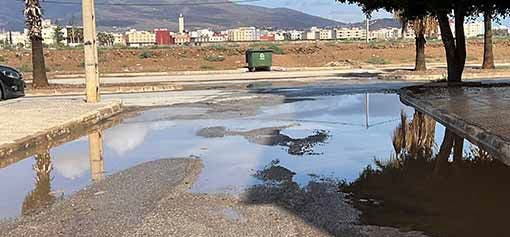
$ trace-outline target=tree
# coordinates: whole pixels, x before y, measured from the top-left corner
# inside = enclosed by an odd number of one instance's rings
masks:
[[[496,14],[508,14],[510,7],[510,1],[506,0],[336,0],[337,2],[359,4],[367,14],[379,9],[383,9],[392,12],[401,11],[403,16],[411,20],[418,19],[424,17],[435,17],[438,21],[441,32],[441,37],[445,48],[448,71],[448,82],[461,82],[466,60],[466,40],[464,28],[465,19],[481,11],[483,6],[493,6]],[[450,26],[450,19],[454,19],[454,25],[455,35]]]
[[[415,33],[416,54],[415,67],[415,71],[427,71],[425,51],[426,42],[426,36],[431,34],[436,31],[438,25],[437,20],[433,17],[428,16],[426,17],[421,17],[414,20],[409,20],[399,12],[397,12],[393,15],[400,21],[402,25],[402,35],[404,35],[409,26]]]
[[[64,41],[64,33],[62,32],[63,28],[58,24],[56,24],[56,26],[54,30],[53,39],[55,43],[56,46],[59,47],[62,45],[62,41]]]
[[[484,50],[483,63],[482,68],[485,69],[495,69],[495,66],[493,50],[493,34],[492,25],[493,15],[492,11],[488,10],[484,12],[484,26],[485,30],[484,35]]]
[[[28,37],[30,38],[32,51],[33,77],[33,87],[36,88],[46,87],[49,86],[48,79],[47,79],[45,62],[43,49],[42,26],[42,13],[41,6],[39,0],[25,0],[25,6],[24,13],[26,20],[26,26],[28,30]]]
[[[109,33],[103,32],[99,32],[97,35],[97,39],[100,45],[103,46],[113,46],[115,40],[114,35],[113,35]]]

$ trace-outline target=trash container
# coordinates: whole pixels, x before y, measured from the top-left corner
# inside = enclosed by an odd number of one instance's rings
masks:
[[[246,51],[246,63],[248,64],[248,68],[250,72],[253,72],[257,70],[266,70],[270,71],[272,66],[272,55],[273,51],[272,50],[262,49],[250,49]]]

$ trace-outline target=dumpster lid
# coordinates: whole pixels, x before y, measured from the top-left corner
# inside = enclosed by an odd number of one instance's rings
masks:
[[[262,53],[271,52],[272,54],[273,50],[269,49],[248,49],[247,52],[258,52]]]

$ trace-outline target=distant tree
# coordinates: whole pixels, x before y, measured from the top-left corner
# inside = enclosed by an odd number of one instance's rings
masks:
[[[97,37],[98,41],[101,46],[113,46],[114,42],[115,39],[113,34],[108,33],[104,32],[99,32],[97,35]]]
[[[435,18],[430,16],[422,17],[412,20],[408,19],[399,12],[394,13],[395,18],[401,22],[402,26],[402,32],[403,38],[409,26],[414,31],[415,35],[416,52],[415,67],[415,71],[427,71],[425,50],[426,42],[426,36],[429,36],[437,30],[438,24]]]
[[[48,79],[47,79],[45,62],[43,49],[42,26],[42,11],[41,6],[39,0],[25,0],[25,6],[24,13],[26,20],[26,27],[28,30],[28,36],[31,42],[32,53],[33,75],[33,87],[36,88],[46,87],[49,86]]]
[[[62,41],[64,41],[65,40],[63,31],[63,27],[58,24],[56,24],[56,27],[54,31],[53,38],[54,41],[56,46],[59,47],[62,45]]]
[[[473,16],[484,9],[482,7],[492,6],[494,10],[495,14],[504,15],[508,14],[510,7],[510,1],[506,0],[336,0],[337,2],[357,4],[363,8],[364,12],[370,13],[376,10],[383,9],[392,12],[400,11],[405,18],[412,20],[419,19],[425,17],[435,17],[438,21],[441,32],[441,36],[445,49],[448,68],[448,82],[461,82],[463,72],[465,67],[467,52],[464,25],[466,18]],[[454,18],[455,24],[455,36],[450,26],[450,19]]]

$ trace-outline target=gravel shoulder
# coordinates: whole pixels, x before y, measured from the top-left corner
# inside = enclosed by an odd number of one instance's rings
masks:
[[[66,199],[59,202],[50,208],[32,216],[26,216],[10,222],[0,223],[0,236],[378,236],[424,236],[416,232],[403,233],[391,228],[358,225],[359,212],[349,205],[342,194],[338,193],[332,186],[326,183],[316,183],[304,188],[284,185],[274,186],[269,185],[257,186],[238,197],[218,195],[194,194],[187,191],[199,175],[202,165],[200,159],[166,159],[145,163],[113,175],[88,187]]]

